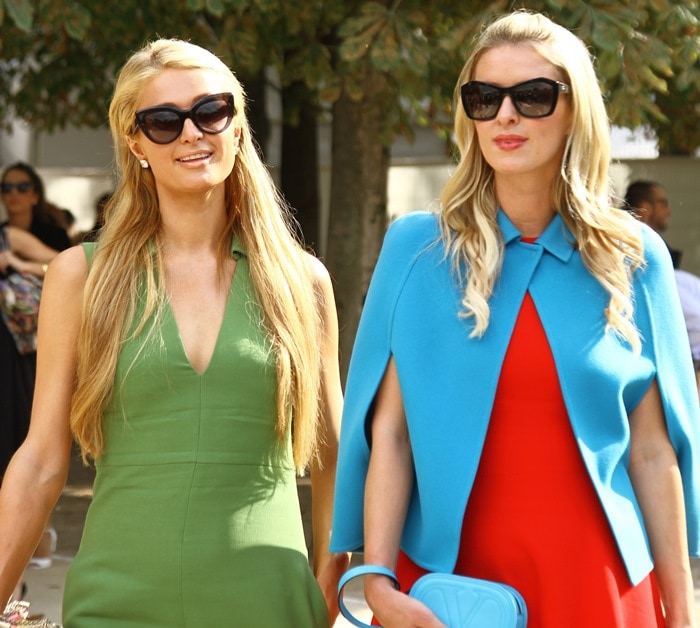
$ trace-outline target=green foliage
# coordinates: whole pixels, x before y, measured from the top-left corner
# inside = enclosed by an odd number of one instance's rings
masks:
[[[151,37],[177,35],[214,49],[241,76],[257,76],[264,67],[275,67],[284,86],[302,82],[306,87],[290,110],[304,106],[319,109],[336,101],[343,92],[359,103],[365,100],[361,78],[371,72],[385,77],[382,90],[371,97],[385,111],[386,127],[383,140],[389,143],[397,132],[410,136],[414,123],[432,125],[445,136],[450,124],[453,89],[469,43],[482,26],[497,13],[520,7],[544,12],[582,37],[593,50],[613,122],[632,128],[643,126],[657,129],[663,149],[674,152],[700,146],[700,128],[696,106],[700,76],[700,13],[697,0],[631,0],[624,2],[565,0],[478,1],[434,0],[430,4],[417,0],[257,0],[105,0],[0,0],[0,121],[16,115],[41,129],[52,129],[69,123],[94,126],[103,123],[114,74],[130,52]]]
[[[31,32],[33,17],[33,10],[29,0],[4,0],[4,6],[8,15],[19,29],[25,33]]]

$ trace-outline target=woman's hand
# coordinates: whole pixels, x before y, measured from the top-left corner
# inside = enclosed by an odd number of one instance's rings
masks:
[[[350,561],[350,554],[346,553],[328,553],[325,560],[318,566],[317,580],[325,600],[329,615],[329,623],[331,627],[337,618],[339,613],[338,600],[338,584],[340,579],[347,569]]]
[[[21,274],[32,274],[41,277],[44,275],[42,263],[25,260],[8,250],[7,250],[0,253],[0,272],[6,272],[10,268]]]
[[[447,628],[432,612],[427,606],[396,589],[393,582],[386,576],[374,574],[365,576],[365,598],[375,616],[383,628]]]

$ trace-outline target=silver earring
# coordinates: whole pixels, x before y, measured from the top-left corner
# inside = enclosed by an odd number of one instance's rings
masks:
[[[234,155],[238,155],[240,151],[240,147],[237,142],[234,147]]]
[[[149,164],[147,160],[143,159],[142,158],[139,162],[142,168],[145,169],[149,168]]]

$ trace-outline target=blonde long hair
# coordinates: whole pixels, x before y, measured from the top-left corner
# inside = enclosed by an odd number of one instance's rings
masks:
[[[237,111],[232,123],[240,129],[240,149],[233,170],[225,182],[227,223],[217,248],[221,266],[229,255],[233,234],[237,235],[247,251],[252,281],[262,308],[265,327],[275,352],[277,375],[277,432],[284,439],[292,419],[294,462],[301,471],[317,452],[320,368],[321,317],[318,306],[319,301],[308,257],[291,233],[289,212],[258,155],[245,114],[245,97],[242,87],[227,66],[213,54],[191,43],[163,38],[146,45],[129,59],[119,74],[109,112],[116,159],[122,177],[106,211],[106,223],[100,235],[85,288],[78,352],[77,384],[72,403],[71,426],[85,458],[99,459],[104,447],[102,416],[112,397],[119,351],[134,328],[134,336],[151,327],[148,321],[159,320],[166,298],[163,285],[157,278],[161,262],[159,240],[160,217],[158,199],[152,175],[141,168],[125,139],[136,134],[134,119],[144,85],[166,69],[206,69],[221,73],[230,85]],[[142,316],[135,320],[139,293],[146,293]]]
[[[629,214],[613,205],[609,178],[610,144],[609,122],[591,57],[583,42],[569,31],[540,14],[517,11],[498,19],[485,29],[478,39],[460,75],[455,91],[455,136],[460,155],[458,166],[441,193],[441,227],[455,271],[466,284],[462,301],[463,315],[474,319],[473,337],[483,335],[488,326],[490,313],[488,302],[501,267],[504,245],[497,226],[497,205],[493,170],[483,157],[476,138],[475,123],[466,116],[460,101],[460,86],[473,78],[476,66],[484,52],[505,44],[528,45],[563,73],[562,80],[571,86],[572,132],[568,138],[560,171],[552,190],[552,204],[574,236],[585,265],[611,296],[605,313],[608,327],[628,341],[635,351],[640,349],[639,335],[633,321],[632,272],[644,263],[640,227]]]

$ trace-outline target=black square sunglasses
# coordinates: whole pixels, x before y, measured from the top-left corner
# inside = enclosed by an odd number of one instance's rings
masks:
[[[509,87],[499,87],[495,85],[478,81],[469,81],[461,86],[461,99],[466,115],[473,120],[482,121],[491,120],[495,118],[506,95],[510,97],[517,112],[521,115],[528,118],[542,118],[552,115],[556,107],[559,92],[570,93],[570,86],[561,82],[546,78],[534,78]]]
[[[178,138],[182,132],[186,119],[191,119],[195,126],[204,133],[211,134],[218,134],[223,132],[230,124],[235,113],[234,98],[232,93],[222,93],[203,97],[195,102],[189,109],[184,110],[173,106],[161,105],[138,110],[135,115],[136,126],[141,129],[148,139],[157,144],[169,144]]]
[[[20,193],[26,193],[34,189],[33,183],[29,182],[20,182],[16,183],[8,182],[2,182],[0,185],[0,191],[4,194],[8,194],[15,190],[16,190]]]

